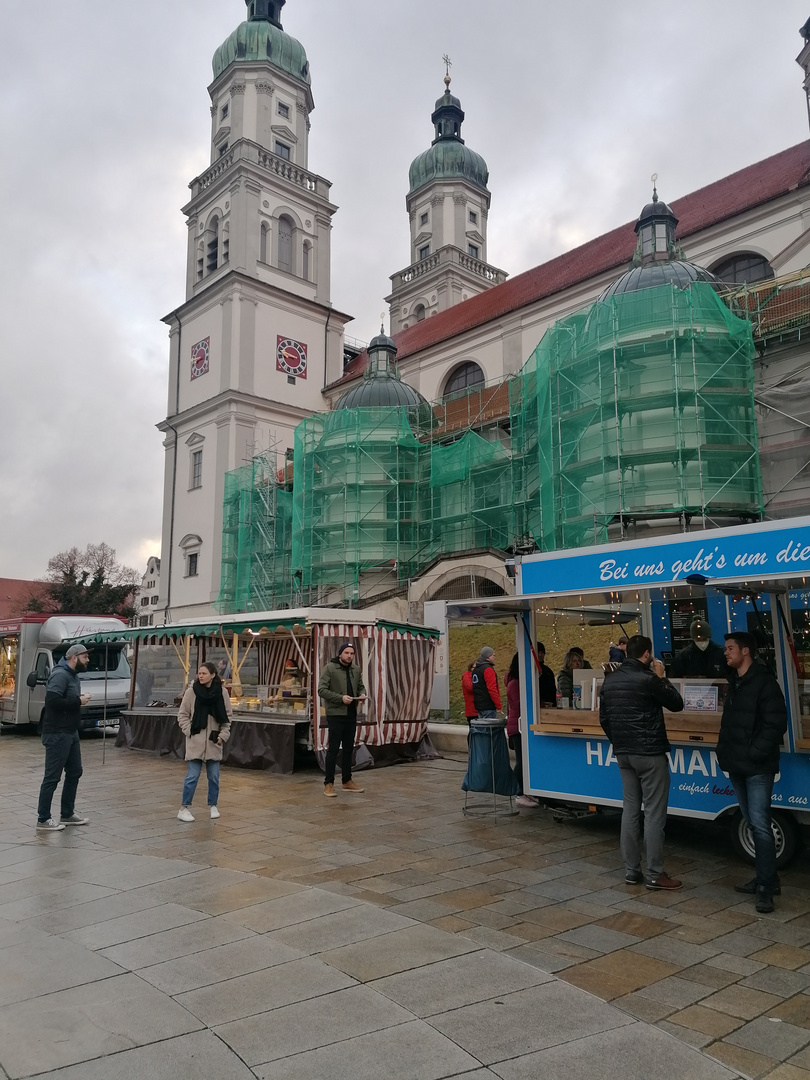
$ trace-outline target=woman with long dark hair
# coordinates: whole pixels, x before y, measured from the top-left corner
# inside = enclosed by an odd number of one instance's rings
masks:
[[[186,758],[188,765],[183,788],[181,808],[177,816],[180,821],[191,822],[195,820],[190,808],[204,762],[208,781],[208,803],[212,820],[220,817],[218,806],[220,767],[224,742],[229,738],[232,715],[230,697],[213,663],[205,662],[200,666],[193,684],[185,691],[178,711],[178,723],[186,739]]]

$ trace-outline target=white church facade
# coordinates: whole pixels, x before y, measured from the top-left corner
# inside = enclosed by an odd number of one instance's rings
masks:
[[[164,318],[171,335],[167,415],[162,423],[165,457],[160,607],[169,622],[213,613],[220,590],[225,475],[266,450],[282,471],[292,452],[295,426],[308,416],[330,409],[362,377],[369,358],[364,352],[344,365],[343,331],[350,317],[330,306],[330,234],[335,208],[328,181],[309,171],[308,140],[313,99],[305,49],[282,30],[283,0],[247,0],[247,18],[216,52],[211,87],[211,166],[193,181],[187,206],[188,252],[185,302]],[[631,222],[513,278],[487,262],[487,227],[491,200],[486,162],[462,141],[463,111],[447,80],[432,116],[435,140],[411,165],[407,201],[411,264],[392,275],[388,302],[399,375],[429,402],[458,399],[471,389],[497,387],[517,374],[551,325],[595,300],[629,265],[638,241]],[[757,352],[755,376],[765,516],[783,517],[806,511],[810,501],[810,384],[804,340],[810,317],[800,274],[810,262],[810,140],[672,202],[682,257],[711,271],[730,288],[751,289],[755,304],[764,299],[758,283],[771,282],[798,309],[792,321],[759,320],[753,331]],[[471,579],[462,555],[411,583],[408,599],[421,604],[454,579]],[[469,415],[469,426],[509,446],[509,408],[494,394],[487,415]],[[488,551],[466,556],[494,585],[508,589],[499,554]],[[807,45],[798,60],[810,72]]]

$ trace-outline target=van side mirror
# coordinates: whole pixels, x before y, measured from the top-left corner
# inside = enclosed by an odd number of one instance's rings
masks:
[[[28,674],[26,679],[26,683],[28,687],[33,689],[37,684],[37,674],[34,670]]]

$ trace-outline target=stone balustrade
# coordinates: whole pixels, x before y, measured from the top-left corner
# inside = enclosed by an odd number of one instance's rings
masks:
[[[506,273],[464,253],[458,249],[449,245],[392,276],[392,281],[395,289],[411,282],[443,265],[454,264],[466,271],[494,284],[499,284],[505,281],[507,277]]]
[[[241,140],[226,152],[205,172],[193,180],[190,186],[193,198],[213,184],[238,163],[246,163],[258,166],[295,185],[324,199],[328,198],[331,185],[327,180],[309,172],[289,160],[280,157],[260,146],[247,140]]]

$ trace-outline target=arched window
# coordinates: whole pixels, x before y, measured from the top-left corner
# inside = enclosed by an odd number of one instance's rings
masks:
[[[294,225],[293,221],[287,216],[283,216],[279,218],[278,227],[278,269],[292,274],[292,240]]]
[[[764,256],[750,252],[741,252],[728,257],[718,264],[712,271],[721,281],[727,284],[737,284],[752,283],[774,278],[774,272],[769,262]]]
[[[219,220],[217,216],[213,216],[209,225],[206,248],[207,253],[206,268],[208,273],[215,271],[219,263]]]
[[[268,237],[269,231],[267,223],[262,223],[261,227],[260,244],[260,261],[264,263],[268,263]]]
[[[426,307],[422,304],[418,304],[414,309],[413,313],[416,320],[418,322],[424,321],[426,314]]]
[[[486,381],[481,367],[472,361],[468,361],[454,369],[446,382],[443,394],[443,400],[447,400],[457,394],[462,393],[472,387],[482,385]]]
[[[310,280],[310,243],[304,242],[302,249],[302,276],[306,281]]]

